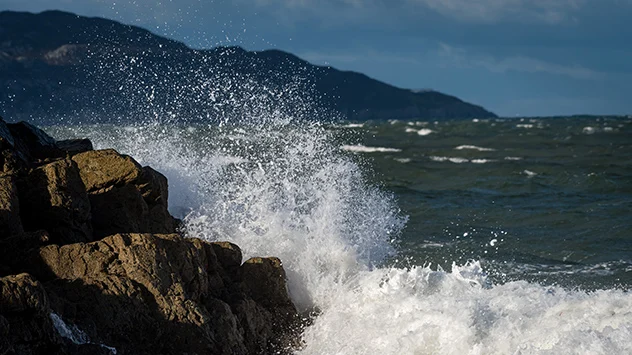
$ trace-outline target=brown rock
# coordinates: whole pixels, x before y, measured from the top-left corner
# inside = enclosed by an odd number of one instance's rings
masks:
[[[20,220],[19,209],[19,202],[15,178],[11,175],[6,175],[4,176],[0,176],[0,240],[13,236],[23,234],[23,228]]]
[[[148,208],[148,215],[144,232],[163,234],[173,233],[176,229],[176,220],[168,213],[168,183],[166,177],[150,167],[143,167],[141,176],[136,184],[137,189],[141,194]]]
[[[46,229],[50,234],[52,242],[62,244],[93,240],[91,223],[90,202],[76,165],[71,159],[62,159],[42,166],[29,172],[28,176],[18,182],[18,187],[20,198],[20,212],[24,228],[30,231],[41,229]]]
[[[122,155],[112,149],[90,151],[78,154],[72,157],[73,161],[77,164],[82,179],[86,188],[89,193],[97,193],[102,191],[132,183],[137,180],[142,173],[142,169],[140,165],[129,156]]]
[[[109,150],[90,151],[78,154],[72,158],[78,165],[81,177],[89,194],[92,210],[94,233],[97,239],[117,233],[134,233],[141,232],[169,234],[176,231],[176,221],[168,212],[167,207],[168,193],[167,180],[163,175],[148,167],[143,168],[129,156],[121,155],[114,150]]]
[[[47,290],[51,293],[53,310],[85,330],[93,341],[99,341],[119,349],[124,353],[143,354],[178,354],[182,353],[243,354],[266,353],[279,345],[275,342],[284,332],[288,317],[276,320],[274,315],[284,313],[276,307],[289,298],[276,294],[285,287],[284,279],[271,282],[279,289],[272,291],[257,289],[258,296],[266,294],[278,296],[279,300],[262,305],[244,292],[250,287],[268,287],[266,283],[255,284],[249,280],[247,288],[240,281],[226,277],[226,284],[219,274],[226,273],[214,249],[230,246],[228,254],[237,254],[238,249],[230,244],[211,244],[195,239],[185,239],[177,235],[117,234],[89,244],[80,243],[62,246],[52,245],[41,248],[32,262],[34,272],[46,282]],[[264,273],[255,267],[258,276],[283,276],[280,263]],[[268,259],[264,259],[262,266],[267,269]]]
[[[217,257],[218,262],[224,270],[229,271],[229,272],[236,269],[241,265],[242,261],[242,252],[240,248],[236,245],[232,243],[228,242],[211,242],[210,246]]]
[[[59,351],[62,343],[60,338],[55,329],[49,316],[50,310],[47,294],[41,284],[28,274],[22,274],[0,278],[0,318],[4,318],[5,322],[0,319],[0,335],[3,331],[8,334],[4,342],[0,341],[0,348],[9,349],[9,353],[22,354],[51,354]]]

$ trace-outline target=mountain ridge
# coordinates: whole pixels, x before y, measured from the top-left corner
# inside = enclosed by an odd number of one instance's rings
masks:
[[[301,84],[307,92],[299,95],[312,97],[314,104],[345,119],[356,120],[483,118],[497,116],[481,107],[464,102],[456,97],[435,91],[419,92],[390,85],[353,71],[343,71],[327,66],[315,65],[291,53],[276,49],[249,51],[240,47],[217,47],[209,49],[193,49],[178,41],[157,35],[145,29],[97,17],[85,17],[52,9],[38,14],[6,11],[0,12],[0,110],[10,117],[65,116],[125,116],[152,109],[154,115],[222,116],[230,113],[218,113],[217,102],[209,102],[209,92],[232,97],[262,94],[261,88],[277,88],[269,104],[279,103],[282,87]],[[238,84],[243,93],[229,93],[227,88]],[[297,105],[309,106],[305,101],[297,100]],[[248,84],[236,83],[245,78]],[[232,107],[232,111],[244,109]]]

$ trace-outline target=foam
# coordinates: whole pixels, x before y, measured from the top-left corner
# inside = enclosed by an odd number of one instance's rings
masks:
[[[632,295],[614,290],[590,293],[566,291],[560,288],[549,288],[521,281],[495,286],[489,285],[479,263],[471,263],[460,267],[453,264],[451,273],[422,266],[409,269],[388,268],[361,272],[349,283],[344,285],[347,289],[336,294],[331,303],[306,332],[304,338],[306,345],[300,354],[518,354],[629,353],[632,349],[629,337],[632,333]]]
[[[462,145],[455,147],[455,150],[468,150],[487,151],[495,151],[495,149],[482,147],[477,146],[473,145]]]
[[[357,153],[370,153],[379,152],[383,153],[386,152],[401,152],[401,149],[382,147],[369,147],[361,145],[344,145],[340,147],[343,150],[352,152]]]
[[[434,156],[430,156],[429,158],[434,161],[439,162],[445,162],[447,161],[458,164],[465,163],[469,162],[469,159],[458,157],[452,157]]]
[[[364,127],[364,124],[362,123],[349,123],[349,124],[338,126],[338,128],[360,128]]]

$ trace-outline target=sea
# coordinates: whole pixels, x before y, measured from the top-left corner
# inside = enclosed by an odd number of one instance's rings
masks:
[[[280,256],[287,274],[288,290],[299,311],[314,318],[304,331],[296,354],[632,354],[632,117],[485,118],[461,120],[394,120],[359,122],[297,118],[273,108],[266,112],[212,121],[158,120],[154,118],[116,123],[58,123],[44,128],[57,139],[89,137],[97,148],[113,148],[163,173],[168,178],[170,213],[184,220],[186,235],[212,241],[227,240],[240,245],[245,256]]]

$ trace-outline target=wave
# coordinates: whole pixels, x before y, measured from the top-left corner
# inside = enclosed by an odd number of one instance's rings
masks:
[[[74,128],[76,134],[93,136],[96,147],[112,147],[160,170],[169,178],[171,211],[184,217],[188,236],[211,240],[229,240],[241,246],[245,257],[256,255],[276,255],[282,259],[287,272],[290,295],[301,311],[319,310],[319,314],[303,334],[304,345],[298,354],[410,354],[417,353],[472,354],[539,353],[550,354],[590,353],[603,354],[632,352],[632,294],[621,290],[572,291],[519,280],[492,286],[479,262],[453,266],[450,271],[418,265],[407,268],[389,267],[386,261],[397,256],[397,236],[406,222],[392,197],[368,183],[360,166],[342,152],[330,134],[319,125],[293,126],[267,126],[258,130],[199,126],[193,131],[176,127],[157,126]]]
[[[401,149],[382,147],[369,147],[361,145],[344,145],[340,147],[341,150],[353,152],[358,153],[363,153],[384,152],[401,152]]]
[[[455,150],[468,150],[487,151],[495,151],[495,149],[482,147],[477,146],[473,145],[462,145],[455,147]]]
[[[292,117],[292,110],[279,110],[274,106],[257,107],[256,114],[249,114],[239,102],[231,102],[239,111],[226,115],[221,125],[177,125],[150,123],[126,126],[84,126],[59,128],[56,135],[61,138],[90,136],[96,148],[111,147],[161,171],[169,180],[169,203],[171,212],[184,220],[187,236],[211,240],[228,240],[241,246],[245,258],[256,255],[274,255],[280,257],[287,273],[289,292],[298,309],[305,312],[318,310],[319,314],[305,330],[300,354],[524,354],[560,354],[581,353],[614,354],[632,353],[632,294],[621,290],[574,291],[522,281],[492,285],[478,261],[452,266],[451,271],[419,264],[407,268],[391,267],[389,262],[398,258],[398,238],[408,219],[400,211],[393,196],[369,182],[367,168],[346,152],[401,152],[394,148],[341,144],[340,137],[320,125]],[[432,161],[459,163],[488,163],[494,160],[431,156]],[[430,129],[412,130],[421,135],[433,133]],[[303,106],[301,115],[311,111]]]

